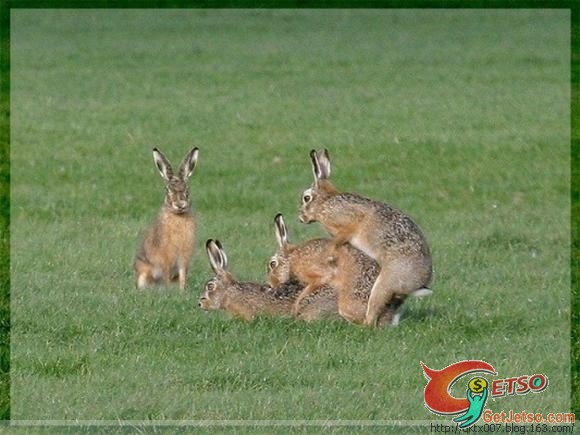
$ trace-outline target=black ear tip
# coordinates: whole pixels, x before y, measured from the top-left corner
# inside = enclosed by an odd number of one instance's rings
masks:
[[[206,249],[209,249],[210,245],[213,243],[213,239],[208,239],[206,242],[205,247],[206,245]]]
[[[153,150],[153,152],[159,152],[159,149],[156,147],[154,147]]]
[[[283,219],[283,217],[282,213],[278,213],[277,215],[276,213],[275,220],[274,218],[275,222],[278,222],[282,217]]]
[[[224,250],[223,249],[221,242],[219,240],[215,240],[215,243],[220,250]]]
[[[316,150],[312,149],[309,154],[311,158],[314,158],[316,154]]]

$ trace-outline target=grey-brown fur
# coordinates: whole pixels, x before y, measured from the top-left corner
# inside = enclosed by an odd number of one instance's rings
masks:
[[[264,284],[237,281],[227,269],[227,258],[220,242],[209,239],[206,244],[206,250],[215,276],[207,281],[199,301],[199,306],[205,310],[223,310],[237,317],[249,320],[263,314],[291,316],[295,298],[301,292],[302,288],[296,281],[290,281],[274,288]],[[305,308],[298,317],[304,320],[308,321],[336,313],[336,295],[332,289],[324,289],[321,294],[305,301]]]
[[[140,289],[153,285],[162,284],[166,285],[173,282],[178,282],[180,289],[185,289],[187,275],[194,249],[196,229],[196,219],[191,209],[191,203],[187,181],[196,166],[198,155],[198,149],[194,148],[187,154],[179,167],[176,175],[171,165],[163,154],[155,148],[153,152],[154,161],[160,174],[165,182],[165,196],[163,205],[155,221],[145,232],[144,238],[138,249],[134,263],[135,279],[136,286]]]
[[[313,292],[306,296],[310,298],[317,295],[321,288],[336,288],[338,313],[347,320],[354,323],[364,323],[368,301],[372,287],[380,271],[378,263],[348,243],[336,249],[333,240],[329,238],[313,239],[298,245],[290,244],[288,240],[288,232],[281,214],[275,216],[275,232],[278,243],[277,251],[270,259],[268,269],[268,281],[270,285],[278,285],[282,283],[295,281],[305,288],[314,281],[316,284]],[[379,319],[379,325],[388,324],[396,318],[400,304],[391,304],[385,308]],[[303,312],[300,304],[294,307],[295,312]]]
[[[410,294],[429,286],[432,275],[432,262],[430,252],[423,233],[413,220],[401,211],[386,204],[355,194],[338,192],[328,179],[330,175],[330,161],[327,150],[317,152],[312,150],[310,154],[314,176],[314,183],[304,192],[299,217],[303,223],[320,222],[332,236],[335,249],[349,243],[379,263],[380,271],[371,291],[364,322],[371,326],[376,325],[381,315],[393,301],[403,299]]]

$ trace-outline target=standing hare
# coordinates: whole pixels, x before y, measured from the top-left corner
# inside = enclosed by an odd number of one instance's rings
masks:
[[[378,276],[371,289],[364,323],[369,326],[375,326],[385,309],[395,300],[404,298],[414,292],[425,293],[432,277],[432,260],[427,243],[419,227],[403,212],[384,203],[372,200],[356,194],[339,192],[328,180],[331,170],[329,156],[327,150],[317,152],[313,150],[310,152],[315,182],[303,193],[299,216],[302,223],[320,222],[333,237],[334,250],[348,243],[366,254],[377,262],[380,268]]]
[[[275,288],[262,284],[237,281],[228,270],[228,263],[226,254],[219,241],[210,239],[206,243],[206,249],[212,269],[215,275],[212,279],[206,282],[203,292],[199,300],[199,307],[206,311],[217,310],[223,310],[237,317],[250,320],[261,314],[278,315],[292,315],[292,309],[296,296],[302,291],[302,286],[295,281],[289,281]],[[305,301],[307,307],[298,317],[307,321],[313,320],[327,314],[336,313],[336,297],[332,288],[327,287],[320,290],[320,294]]]
[[[136,287],[142,289],[153,284],[167,284],[177,281],[181,290],[185,289],[187,274],[195,243],[196,220],[191,210],[191,202],[187,182],[196,165],[199,152],[197,146],[187,154],[179,167],[178,174],[174,174],[171,164],[157,148],[153,149],[154,161],[165,183],[166,193],[164,203],[153,225],[146,230],[144,238],[137,253],[134,264]]]
[[[351,323],[364,323],[369,298],[372,287],[379,273],[378,263],[348,243],[335,249],[333,239],[325,238],[313,239],[299,245],[293,245],[288,242],[288,232],[282,215],[278,214],[275,218],[275,232],[278,244],[278,248],[275,254],[270,259],[268,267],[268,284],[275,286],[287,281],[295,279],[306,286],[302,292],[296,299],[294,309],[296,313],[300,311],[300,301],[309,296],[308,291],[316,291],[321,285],[328,285],[336,289],[339,315]],[[383,325],[387,323],[397,325],[399,321],[404,297],[398,297],[384,309],[379,318],[379,324]],[[415,297],[426,296],[432,292],[427,289],[422,289],[409,294]]]

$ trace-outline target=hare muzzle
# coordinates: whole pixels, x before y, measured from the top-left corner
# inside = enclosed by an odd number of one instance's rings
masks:
[[[317,221],[313,218],[314,217],[309,216],[308,212],[304,211],[305,210],[300,210],[299,215],[299,219],[301,223],[306,224],[310,224]]]
[[[181,201],[177,201],[174,205],[174,208],[179,212],[183,212],[187,210],[189,205],[187,201],[185,200],[179,200]]]

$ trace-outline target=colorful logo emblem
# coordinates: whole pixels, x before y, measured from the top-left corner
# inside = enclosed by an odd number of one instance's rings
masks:
[[[479,420],[482,415],[485,403],[489,397],[495,398],[518,394],[519,395],[543,391],[548,385],[547,376],[539,374],[502,379],[497,379],[490,382],[480,375],[471,378],[467,383],[464,397],[458,398],[451,395],[451,388],[461,379],[470,374],[488,374],[494,376],[498,375],[493,366],[485,361],[477,360],[467,360],[452,364],[440,370],[435,370],[428,367],[422,362],[423,373],[428,381],[424,393],[425,405],[431,412],[440,415],[460,415],[452,420],[457,423],[459,428],[467,428]]]

